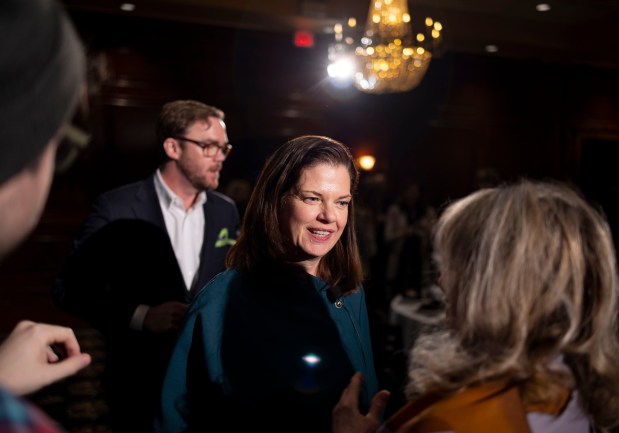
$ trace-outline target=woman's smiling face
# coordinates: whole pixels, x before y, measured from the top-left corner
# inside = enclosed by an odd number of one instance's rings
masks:
[[[286,238],[290,243],[287,247],[289,254],[286,260],[301,265],[309,274],[316,275],[319,262],[335,245],[340,238],[347,223],[349,205],[352,198],[350,176],[346,167],[342,165],[318,164],[302,171],[298,185],[285,200],[283,208],[280,214],[280,227]]]

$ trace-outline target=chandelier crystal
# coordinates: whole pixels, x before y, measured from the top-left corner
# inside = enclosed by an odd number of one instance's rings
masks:
[[[365,30],[359,44],[354,47],[354,86],[365,93],[383,93],[406,92],[418,86],[425,74],[441,37],[442,25],[431,18],[426,18],[421,31],[415,34],[412,27],[407,0],[371,0]],[[341,50],[346,50],[352,45],[349,39],[345,44],[341,28],[335,30],[337,43],[332,48],[331,59],[336,50],[340,50],[337,57],[341,58],[345,55]]]

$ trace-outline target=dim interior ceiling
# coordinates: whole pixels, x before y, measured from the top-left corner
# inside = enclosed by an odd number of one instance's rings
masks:
[[[487,45],[496,45],[499,51],[493,55],[572,64],[588,64],[596,66],[615,68],[619,66],[619,26],[615,25],[619,17],[619,0],[545,0],[552,8],[546,12],[537,12],[536,5],[540,0],[408,0],[413,23],[429,15],[444,24],[444,38],[443,49],[459,52],[484,53]],[[130,13],[120,9],[121,2],[117,0],[63,0],[69,10],[122,14],[208,25],[291,33],[297,30],[308,30],[317,34],[330,33],[334,24],[354,16],[362,25],[367,17],[369,6],[368,0],[134,0],[135,9]]]

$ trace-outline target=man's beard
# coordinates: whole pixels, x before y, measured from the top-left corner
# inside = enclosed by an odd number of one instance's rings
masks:
[[[219,184],[218,179],[214,183],[207,183],[205,177],[201,176],[197,176],[193,174],[183,165],[179,165],[179,168],[182,174],[188,179],[192,186],[198,190],[203,190],[208,191],[213,190],[217,188]]]

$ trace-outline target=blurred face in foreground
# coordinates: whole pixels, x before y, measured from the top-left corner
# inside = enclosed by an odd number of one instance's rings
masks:
[[[0,208],[11,211],[0,214],[0,233],[2,241],[0,248],[0,261],[29,235],[38,223],[46,203],[48,195],[52,182],[54,170],[54,161],[57,145],[56,137],[45,149],[39,158],[0,186]]]
[[[299,264],[310,274],[316,275],[319,262],[338,242],[347,223],[349,205],[352,198],[351,191],[350,176],[345,166],[341,165],[319,164],[303,171],[296,187],[286,199],[280,215],[280,227],[290,244],[286,247],[289,252],[287,259],[291,262]]]

